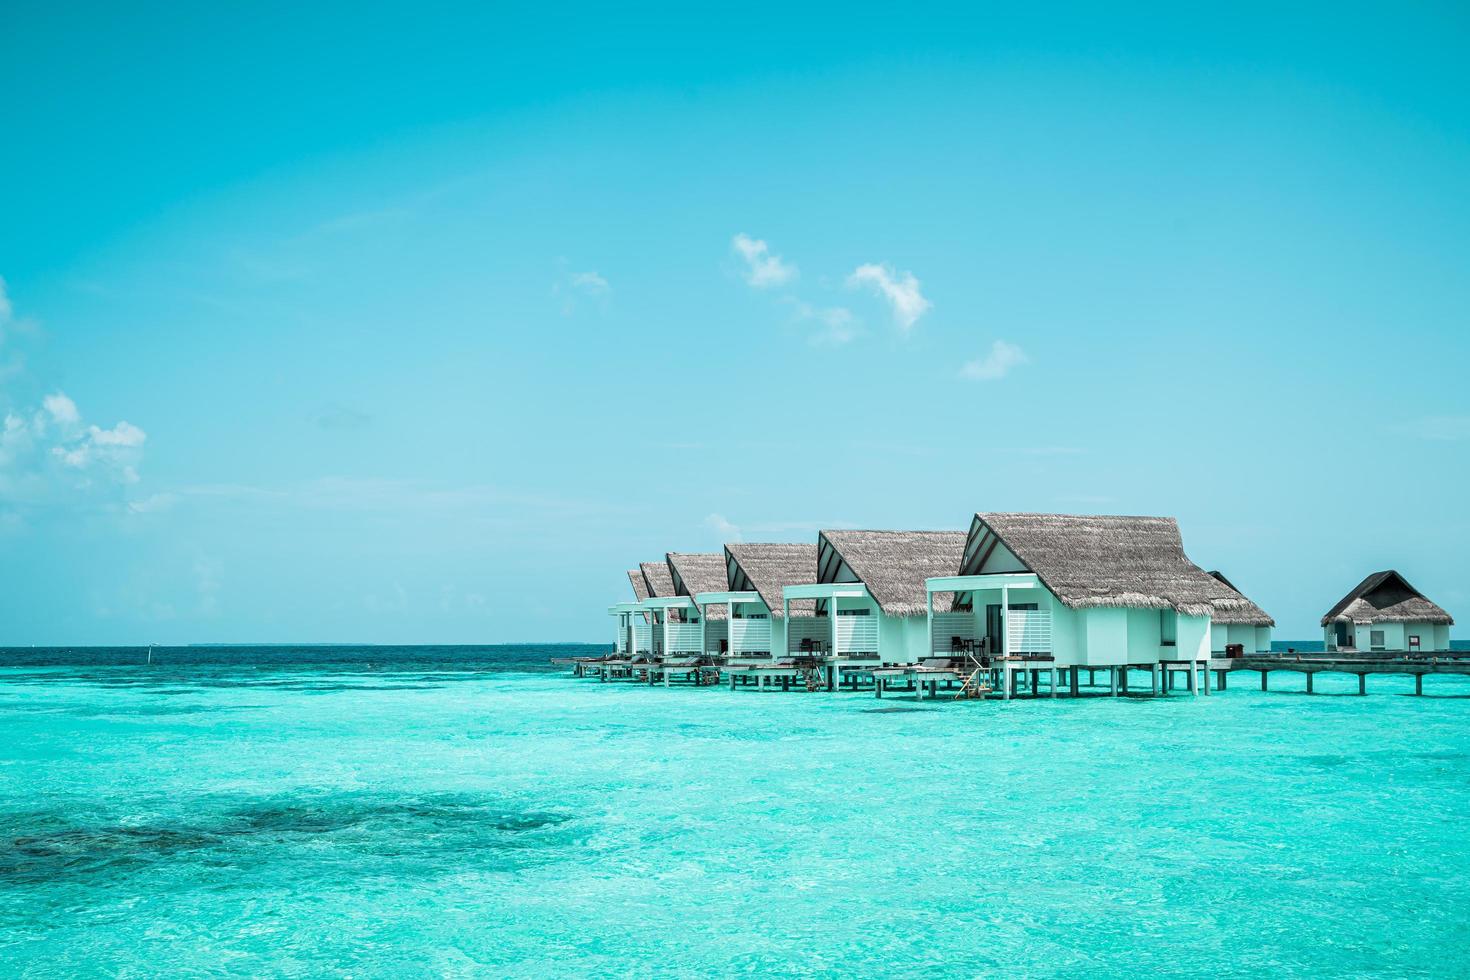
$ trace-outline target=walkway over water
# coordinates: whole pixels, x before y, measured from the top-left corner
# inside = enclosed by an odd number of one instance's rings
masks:
[[[1345,657],[1328,654],[1288,654],[1250,655],[1242,658],[1214,659],[1209,662],[1210,669],[1216,672],[1221,690],[1226,687],[1228,674],[1240,671],[1258,671],[1262,691],[1269,690],[1269,676],[1272,671],[1290,671],[1305,674],[1307,693],[1313,693],[1315,675],[1322,673],[1350,674],[1358,677],[1359,694],[1367,694],[1367,677],[1374,674],[1393,675],[1412,675],[1415,679],[1415,695],[1423,695],[1423,676],[1430,674],[1470,676],[1470,658],[1465,651],[1449,651],[1431,656],[1361,655]]]

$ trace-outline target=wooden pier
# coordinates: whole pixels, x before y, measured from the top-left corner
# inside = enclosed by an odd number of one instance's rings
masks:
[[[1269,691],[1269,675],[1275,671],[1289,671],[1305,674],[1306,693],[1313,694],[1316,674],[1331,673],[1353,675],[1358,678],[1358,695],[1367,695],[1367,680],[1370,675],[1413,675],[1415,682],[1415,695],[1423,695],[1423,682],[1426,675],[1436,674],[1470,676],[1470,658],[1450,652],[1433,656],[1333,656],[1329,654],[1288,654],[1256,655],[1227,659],[1211,659],[1209,668],[1217,675],[1219,689],[1225,690],[1229,674],[1244,671],[1259,672],[1261,691]]]
[[[1423,695],[1425,675],[1470,676],[1470,652],[1431,656],[1299,654],[1259,654],[1236,658],[1109,666],[1057,666],[1048,659],[1033,657],[993,658],[983,669],[975,664],[883,666],[843,666],[839,671],[813,658],[727,665],[686,659],[559,658],[552,663],[571,666],[576,677],[669,686],[675,681],[692,686],[728,685],[732,691],[739,686],[757,690],[868,691],[880,698],[889,693],[909,694],[920,700],[942,697],[1009,700],[1013,697],[1165,696],[1182,687],[1191,695],[1210,695],[1213,690],[1226,691],[1231,675],[1253,670],[1260,675],[1260,690],[1270,691],[1270,673],[1281,671],[1303,673],[1307,695],[1315,692],[1315,675],[1334,672],[1358,677],[1358,695],[1367,695],[1369,675],[1413,675],[1415,695]],[[1134,686],[1138,673],[1145,675],[1142,686]]]

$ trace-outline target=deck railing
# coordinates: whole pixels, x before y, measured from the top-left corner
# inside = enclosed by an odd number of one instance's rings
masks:
[[[1010,609],[1007,621],[1009,636],[1005,648],[1012,654],[1043,653],[1052,653],[1052,621],[1050,609],[1028,610]]]
[[[954,651],[953,639],[957,637],[964,641],[974,641],[976,637],[976,619],[974,613],[964,612],[935,612],[932,618],[931,652],[937,655],[947,655]]]
[[[732,655],[752,653],[771,653],[771,624],[769,619],[731,619],[729,623],[729,650]]]
[[[671,622],[664,625],[664,651],[665,655],[684,654],[698,655],[703,652],[703,635],[701,625],[696,623]]]
[[[878,634],[877,617],[872,615],[862,616],[839,615],[834,618],[835,630],[835,644],[834,651],[837,655],[854,654],[878,654]]]

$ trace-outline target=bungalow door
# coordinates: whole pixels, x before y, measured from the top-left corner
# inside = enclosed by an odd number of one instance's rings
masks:
[[[985,632],[987,650],[991,656],[998,656],[1004,652],[1003,637],[1004,619],[1002,615],[1002,606],[998,604],[987,604],[986,609]]]
[[[1348,638],[1348,624],[1341,621],[1335,622],[1336,640],[1336,645],[1339,650],[1351,648],[1351,644]]]

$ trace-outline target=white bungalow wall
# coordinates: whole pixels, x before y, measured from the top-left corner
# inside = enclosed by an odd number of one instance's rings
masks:
[[[1211,654],[1223,657],[1228,644],[1240,644],[1245,653],[1261,653],[1270,651],[1271,635],[1270,627],[1241,624],[1224,624],[1212,623],[1211,636]]]
[[[1417,652],[1442,652],[1449,649],[1449,626],[1426,623],[1353,624],[1349,634],[1355,637],[1357,651],[1409,651],[1409,636],[1417,636],[1421,639]],[[1324,629],[1324,636],[1328,649],[1335,649],[1336,624],[1329,623]],[[1372,634],[1380,630],[1383,635],[1381,644],[1374,644]]]

